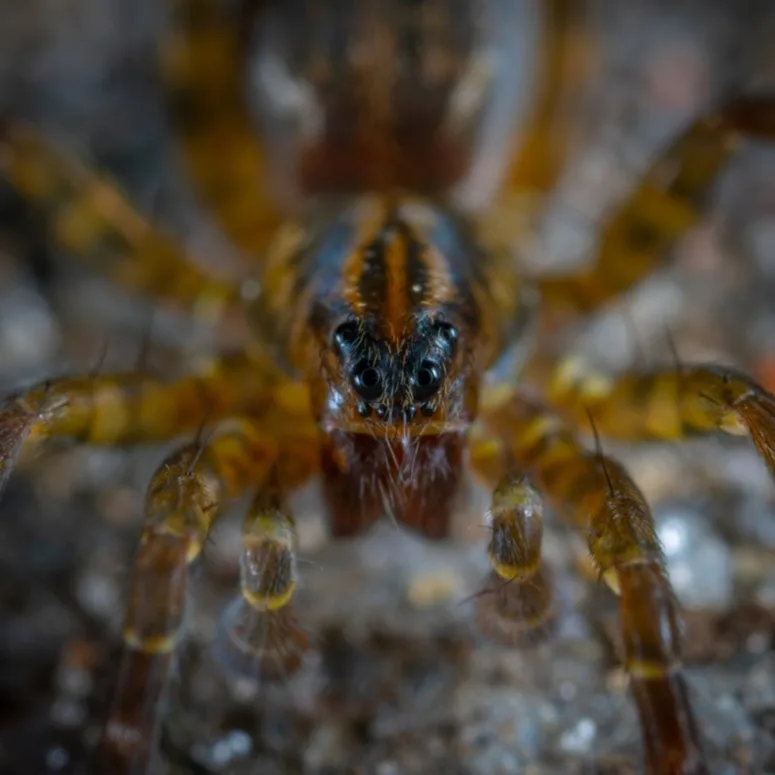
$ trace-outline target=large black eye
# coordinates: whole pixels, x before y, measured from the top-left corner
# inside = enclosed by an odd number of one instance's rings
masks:
[[[333,340],[335,346],[340,352],[346,350],[353,345],[358,338],[359,334],[358,324],[354,321],[348,321],[338,326],[334,333]]]
[[[433,360],[427,359],[422,361],[416,373],[412,379],[412,390],[413,396],[416,401],[425,401],[437,392],[441,386],[443,378],[443,372],[441,366]]]
[[[378,369],[369,363],[361,361],[354,369],[352,375],[352,382],[353,386],[360,396],[368,401],[373,401],[378,399],[382,396],[383,390],[383,385],[382,376]]]

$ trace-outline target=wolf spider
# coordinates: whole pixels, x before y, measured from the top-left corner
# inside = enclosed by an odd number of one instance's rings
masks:
[[[584,536],[601,577],[619,597],[624,661],[642,727],[647,771],[656,775],[697,775],[708,771],[682,671],[678,612],[648,504],[620,462],[585,445],[580,433],[591,417],[600,436],[631,441],[670,440],[715,432],[749,436],[775,475],[775,398],[745,374],[715,365],[611,375],[589,372],[570,359],[538,370],[539,398],[525,388],[534,358],[528,345],[536,315],[590,313],[649,273],[702,212],[702,195],[735,151],[741,135],[775,138],[775,98],[736,98],[694,122],[670,143],[604,227],[595,257],[584,269],[567,275],[529,277],[514,256],[521,242],[508,208],[513,192],[551,189],[559,164],[550,117],[565,80],[573,76],[573,3],[544,1],[543,94],[517,153],[512,91],[485,54],[496,37],[502,46],[512,6],[494,1],[480,14],[468,0],[415,4],[382,0],[323,7],[298,2],[249,4],[238,23],[213,0],[177,0],[171,4],[172,33],[161,46],[161,64],[185,159],[197,190],[231,242],[256,262],[257,282],[225,282],[194,266],[182,249],[135,213],[114,188],[16,122],[5,124],[0,141],[0,169],[12,186],[44,211],[58,244],[76,256],[116,258],[105,269],[117,282],[242,337],[204,370],[167,381],[141,373],[102,374],[51,380],[7,398],[0,412],[0,476],[6,481],[23,446],[42,439],[67,436],[88,444],[125,445],[174,439],[207,425],[207,434],[170,454],[148,484],[143,528],[132,572],[117,683],[99,749],[100,773],[143,771],[159,738],[157,706],[182,629],[188,575],[225,501],[248,491],[254,494],[242,531],[240,606],[231,623],[233,639],[258,658],[265,676],[295,668],[308,644],[292,610],[296,585],[295,528],[287,497],[314,474],[320,477],[330,532],[337,537],[358,535],[383,514],[431,539],[445,538],[456,499],[470,474],[491,488],[488,594],[478,598],[478,621],[492,638],[516,646],[544,631],[551,618],[551,587],[541,553],[543,499]],[[258,134],[242,91],[248,49],[260,52],[250,71],[259,94]],[[495,195],[485,208],[472,205],[465,194],[486,168]],[[264,184],[270,177],[282,183],[274,193]]]

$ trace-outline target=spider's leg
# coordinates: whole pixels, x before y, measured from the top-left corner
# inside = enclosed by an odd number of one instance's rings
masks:
[[[0,127],[0,175],[23,197],[43,213],[43,220],[55,244],[71,256],[89,263],[118,283],[140,294],[174,306],[207,323],[216,323],[240,310],[240,288],[238,283],[208,275],[174,240],[161,232],[131,206],[114,184],[90,170],[74,157],[50,144],[41,136],[25,125],[10,123]]]
[[[139,373],[110,374],[68,377],[42,383],[7,398],[0,406],[0,487],[7,480],[23,447],[48,438],[70,438],[86,443],[114,446],[171,439],[195,431],[202,425],[238,413],[258,414],[276,404],[269,383],[262,381],[263,376],[254,363],[237,357],[218,362],[200,373],[166,381]]]
[[[279,218],[265,187],[267,182],[267,160],[258,144],[257,128],[252,123],[245,100],[247,57],[245,46],[250,37],[249,23],[241,24],[224,10],[224,4],[209,0],[169,0],[171,30],[161,46],[160,59],[173,120],[188,171],[207,211],[214,214],[219,225],[232,243],[251,257],[259,256],[276,230]]]
[[[635,189],[616,210],[602,229],[593,263],[574,274],[538,277],[538,286],[549,313],[571,314],[589,312],[627,290],[643,279],[668,257],[670,247],[691,227],[698,222],[704,210],[703,198],[719,172],[724,169],[743,135],[770,140],[775,139],[775,96],[742,98],[726,104],[715,113],[695,121],[673,141],[647,171]]]
[[[488,547],[491,570],[487,585],[477,600],[477,614],[481,629],[496,642],[519,646],[538,642],[547,631],[553,620],[551,579],[541,556],[543,509],[540,495],[523,475],[509,473],[503,477],[495,489],[487,519],[491,535]]]
[[[567,138],[564,128],[563,114],[567,96],[577,92],[585,78],[587,55],[591,40],[588,29],[584,25],[581,10],[583,5],[570,0],[541,0],[544,33],[539,46],[539,93],[526,127],[519,130],[521,139],[504,185],[504,195],[507,199],[511,191],[516,194],[535,193],[546,194],[554,187],[564,164]]]
[[[157,470],[148,487],[143,528],[133,568],[128,607],[123,634],[124,645],[109,713],[98,753],[99,771],[119,774],[144,772],[156,749],[160,706],[170,665],[183,623],[189,566],[199,555],[220,503],[242,492],[263,477],[274,459],[274,440],[270,440],[254,420],[227,420],[217,426],[205,444],[193,442],[172,453]]]
[[[590,412],[600,433],[609,438],[630,441],[655,440],[674,440],[716,432],[749,436],[775,478],[775,397],[742,372],[716,365],[702,366],[688,365],[659,370],[608,375],[587,370],[579,360],[569,359],[557,371],[548,388],[548,399],[580,425],[588,423],[586,412]]]
[[[707,773],[698,731],[681,668],[680,616],[665,566],[652,515],[646,501],[621,464],[611,458],[587,450],[575,434],[571,425],[552,411],[519,397],[487,418],[491,431],[501,438],[508,432],[508,454],[529,474],[536,485],[566,519],[585,534],[590,551],[602,577],[619,596],[622,638],[625,662],[640,717],[648,772],[652,775],[698,775]]]
[[[240,565],[241,593],[223,616],[219,649],[224,662],[239,673],[256,680],[285,678],[298,668],[309,643],[306,634],[298,624],[293,612],[292,598],[296,587],[297,577],[295,549],[296,535],[293,517],[284,497],[290,488],[287,478],[293,465],[287,457],[281,457],[277,465],[258,490],[243,523]]]

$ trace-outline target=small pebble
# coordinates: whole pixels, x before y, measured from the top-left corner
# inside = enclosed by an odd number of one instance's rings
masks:
[[[565,751],[572,754],[583,754],[589,752],[597,732],[597,724],[591,719],[586,717],[579,720],[572,728],[568,730],[561,736],[560,743],[561,748]]]
[[[688,609],[697,610],[708,608],[726,608],[731,604],[733,596],[731,555],[726,545],[711,532],[706,519],[689,509],[674,508],[663,513],[658,522],[658,533],[664,549],[671,581],[680,603]]]

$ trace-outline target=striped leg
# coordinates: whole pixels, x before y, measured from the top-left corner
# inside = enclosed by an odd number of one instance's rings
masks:
[[[113,184],[89,170],[77,160],[57,149],[32,130],[22,125],[0,125],[0,173],[18,193],[44,214],[44,220],[54,243],[71,256],[89,263],[118,283],[137,293],[181,309],[204,323],[219,323],[240,313],[240,284],[214,278],[198,268],[191,257],[173,240],[159,231],[132,207]]]
[[[143,527],[130,585],[129,603],[123,635],[124,646],[111,706],[98,753],[98,771],[117,775],[146,772],[157,745],[161,703],[171,662],[182,628],[189,566],[199,556],[220,502],[241,493],[264,476],[274,457],[274,451],[255,423],[246,421],[225,421],[216,428],[206,444],[192,443],[171,454],[156,472],[148,489]]]
[[[208,372],[167,382],[139,373],[70,377],[43,383],[8,398],[0,407],[0,487],[8,479],[24,444],[52,437],[73,438],[90,444],[119,445],[166,440],[195,430],[204,423],[242,412],[257,413],[271,402],[269,386],[254,363],[241,358],[221,361]]]
[[[681,668],[680,619],[650,510],[641,493],[621,465],[611,458],[587,451],[566,422],[543,407],[518,398],[488,420],[501,438],[508,428],[510,454],[529,473],[539,488],[587,539],[591,554],[605,582],[619,595],[624,658],[641,721],[648,774],[653,775],[699,775],[707,773],[698,731]]]
[[[242,550],[240,563],[241,595],[230,607],[223,617],[219,650],[224,662],[242,674],[258,680],[264,679],[273,680],[287,676],[297,669],[309,644],[306,634],[299,626],[293,613],[292,599],[297,581],[295,549],[296,535],[293,518],[285,500],[285,492],[289,482],[278,475],[288,473],[285,461],[281,460],[274,472],[259,489],[243,524]]]
[[[600,433],[612,439],[635,441],[654,439],[674,440],[716,432],[750,437],[771,473],[775,478],[775,398],[745,374],[719,366],[692,366],[645,372],[632,372],[614,376],[587,371],[579,361],[570,360],[558,369],[549,387],[549,400],[580,424],[586,422],[586,412],[590,411]]]
[[[162,44],[160,59],[172,116],[188,171],[207,211],[214,214],[219,225],[230,240],[250,258],[259,255],[267,245],[280,221],[265,188],[267,181],[267,160],[259,147],[257,134],[247,110],[243,77],[247,64],[244,54],[244,45],[249,35],[249,22],[240,23],[214,0],[169,0],[171,15],[169,36]]]
[[[775,96],[759,98],[744,98],[724,105],[719,111],[692,124],[670,145],[647,172],[635,190],[622,204],[603,228],[596,257],[590,266],[577,274],[539,278],[538,284],[546,307],[551,313],[587,313],[634,286],[668,257],[668,249],[702,216],[702,198],[720,171],[724,169],[735,150],[741,135],[770,140],[775,139]]]
[[[483,632],[497,642],[517,646],[528,645],[539,641],[552,624],[552,589],[549,575],[541,557],[543,510],[540,495],[524,477],[512,474],[504,476],[494,492],[488,519],[491,535],[488,552],[492,568],[487,587],[478,599],[478,621]]]

